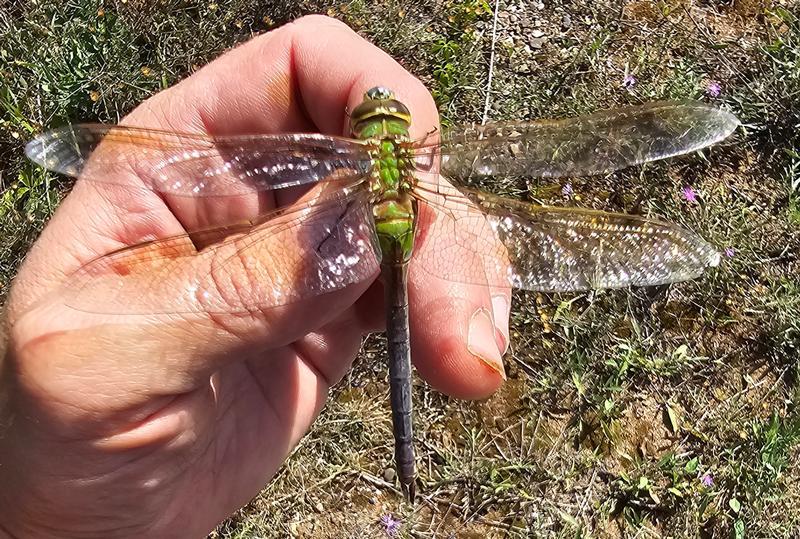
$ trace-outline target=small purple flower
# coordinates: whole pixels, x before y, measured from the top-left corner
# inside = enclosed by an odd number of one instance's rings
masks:
[[[703,476],[701,476],[700,480],[703,486],[707,487],[711,487],[714,483],[713,476],[710,472],[706,472]]]
[[[381,523],[384,527],[384,530],[388,537],[396,538],[399,533],[401,521],[397,520],[390,514],[387,514],[381,517]]]
[[[724,251],[725,256],[729,258],[732,258],[735,254],[736,252],[734,248],[732,247],[726,247]]]
[[[562,195],[565,197],[569,197],[573,195],[574,191],[571,183],[568,182],[563,185],[561,192],[562,190]]]
[[[629,89],[633,87],[635,85],[637,81],[635,77],[631,74],[627,73],[624,78],[622,84],[624,88]]]
[[[693,203],[697,201],[697,194],[691,186],[685,186],[682,191],[682,195],[687,202]]]
[[[711,80],[707,85],[706,89],[706,93],[709,97],[713,98],[717,98],[721,94],[722,88],[719,82]]]

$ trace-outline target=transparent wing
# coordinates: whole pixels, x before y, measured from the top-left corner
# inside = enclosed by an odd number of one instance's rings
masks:
[[[33,161],[50,170],[91,181],[146,187],[164,193],[187,196],[207,196],[236,195],[308,184],[340,177],[337,172],[345,169],[359,175],[369,171],[370,159],[365,147],[360,141],[316,134],[291,134],[218,137],[131,127],[93,124],[81,124],[63,127],[42,134],[26,145],[26,154]]]
[[[122,249],[87,263],[69,278],[64,290],[66,305],[81,311],[112,314],[227,313],[251,312],[330,292],[374,277],[378,271],[380,255],[365,190],[360,185],[348,190],[335,189],[334,193],[262,216],[256,221],[231,225],[157,240]]]
[[[471,176],[504,175],[555,177],[606,173],[630,166],[692,152],[725,139],[738,127],[740,121],[729,112],[698,102],[656,102],[638,106],[631,106],[563,120],[505,123],[498,123],[462,128],[444,133],[441,139],[441,148],[423,143],[417,146],[418,161],[429,164],[437,152],[441,152],[441,174],[457,178],[467,178]]]
[[[425,210],[421,216],[421,245],[412,260],[423,269],[442,278],[459,282],[551,292],[657,285],[696,278],[708,267],[718,265],[720,256],[717,250],[695,234],[676,225],[638,216],[572,208],[544,207],[486,194],[475,190],[461,189],[462,194],[443,194],[420,185],[417,196]]]

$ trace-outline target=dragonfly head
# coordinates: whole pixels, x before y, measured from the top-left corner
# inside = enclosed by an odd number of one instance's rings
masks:
[[[392,90],[388,88],[381,86],[377,86],[367,90],[364,96],[365,100],[383,100],[394,99],[394,94]]]
[[[353,136],[360,138],[369,138],[377,135],[377,126],[383,122],[391,123],[394,127],[393,132],[398,135],[397,130],[407,132],[411,119],[411,115],[408,109],[403,103],[396,99],[393,91],[385,87],[379,86],[369,89],[364,95],[364,100],[351,112],[350,126]]]

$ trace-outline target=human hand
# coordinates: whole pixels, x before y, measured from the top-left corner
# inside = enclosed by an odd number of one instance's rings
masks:
[[[331,385],[341,379],[356,355],[363,334],[383,328],[381,285],[367,280],[330,294],[248,316],[101,317],[66,308],[60,288],[75,270],[98,255],[154,238],[166,237],[221,220],[253,218],[262,209],[254,200],[229,207],[226,201],[172,201],[155,193],[90,182],[78,182],[30,253],[13,287],[7,309],[9,335],[0,390],[4,396],[0,447],[0,530],[17,537],[174,537],[202,536],[259,492],[321,411]],[[360,102],[366,88],[389,84],[413,112],[412,136],[422,136],[438,124],[436,108],[427,90],[388,56],[333,19],[310,16],[255,39],[225,55],[176,86],[149,99],[124,120],[124,124],[217,135],[311,131],[340,135],[346,125],[345,113]],[[507,338],[508,293],[446,282],[412,271],[410,286],[412,347],[417,371],[436,389],[464,399],[489,395],[502,382],[500,356]],[[499,338],[487,313],[493,312],[501,329]]]

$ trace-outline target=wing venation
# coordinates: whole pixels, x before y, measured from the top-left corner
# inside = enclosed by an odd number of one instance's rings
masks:
[[[539,206],[501,197],[490,196],[477,191],[462,190],[465,196],[424,197],[422,206],[430,206],[421,218],[425,230],[413,259],[425,270],[443,278],[467,283],[550,292],[562,292],[592,289],[658,285],[696,278],[706,269],[719,264],[721,256],[716,249],[694,233],[676,225],[640,216],[583,209]]]
[[[197,134],[180,133],[131,127],[95,124],[77,124],[56,129],[43,134],[26,145],[26,153],[31,160],[53,171],[90,181],[148,188],[162,193],[193,197],[238,195],[336,180],[343,171],[365,175],[371,167],[371,159],[364,145],[357,140],[313,134],[254,135],[217,137]]]
[[[703,103],[690,101],[676,102],[665,101],[625,107],[574,118],[528,122],[502,122],[458,128],[442,134],[441,147],[421,145],[417,151],[424,163],[431,162],[431,154],[441,153],[441,173],[454,178],[468,178],[472,176],[500,176],[504,175],[550,177],[576,176],[607,173],[630,166],[667,158],[695,151],[727,138],[739,125],[738,119],[731,113]]]

